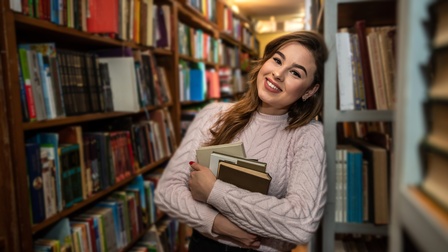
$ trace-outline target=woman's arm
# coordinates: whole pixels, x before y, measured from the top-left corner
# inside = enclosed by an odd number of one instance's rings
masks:
[[[212,206],[194,200],[189,189],[188,184],[190,173],[190,168],[189,161],[197,159],[195,151],[206,139],[208,135],[208,129],[215,120],[214,117],[220,112],[221,107],[213,104],[207,106],[198,113],[189,128],[179,147],[170,160],[164,172],[157,185],[155,193],[155,202],[159,209],[185,223],[202,233],[206,234],[212,237],[218,236],[212,232],[212,228],[215,218],[218,213]]]
[[[300,134],[296,135],[292,142],[292,146],[288,151],[288,160],[283,160],[281,164],[268,164],[277,166],[279,170],[289,165],[291,171],[285,178],[284,182],[287,186],[286,196],[280,199],[275,197],[247,191],[218,180],[214,184],[212,190],[206,202],[213,206],[231,221],[249,232],[265,237],[273,238],[296,244],[307,243],[315,232],[322,216],[326,199],[326,165],[323,136],[321,125],[315,124],[301,128]]]

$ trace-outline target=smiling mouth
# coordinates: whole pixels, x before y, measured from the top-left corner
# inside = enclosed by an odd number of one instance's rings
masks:
[[[270,83],[269,79],[266,79],[267,85],[272,89],[277,90],[275,91],[280,91],[280,92],[283,90],[281,89],[277,86],[271,82]]]

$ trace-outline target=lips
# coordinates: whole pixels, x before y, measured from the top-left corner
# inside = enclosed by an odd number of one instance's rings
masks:
[[[282,92],[282,90],[278,85],[273,82],[271,82],[267,77],[266,80],[265,85],[266,89],[267,89],[272,92],[276,92],[277,93]]]

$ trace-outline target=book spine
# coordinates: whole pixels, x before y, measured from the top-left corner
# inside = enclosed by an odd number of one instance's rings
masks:
[[[32,218],[34,224],[39,223],[45,219],[45,205],[43,189],[42,172],[40,157],[40,150],[38,144],[26,144],[26,155],[28,172],[29,186],[31,202]]]

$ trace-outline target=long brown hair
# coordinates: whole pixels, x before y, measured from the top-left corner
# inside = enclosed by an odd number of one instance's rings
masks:
[[[318,33],[311,31],[298,31],[284,35],[273,40],[266,45],[263,57],[254,62],[254,66],[250,73],[248,82],[249,86],[248,90],[239,101],[236,102],[227,112],[223,113],[210,130],[212,138],[206,145],[213,145],[227,143],[231,142],[245,127],[249,122],[251,117],[262,103],[258,96],[257,83],[257,76],[263,64],[269,59],[284,45],[291,42],[296,42],[307,48],[312,54],[315,60],[316,70],[311,88],[318,84],[321,86],[316,93],[305,101],[298,99],[295,103],[291,105],[288,111],[288,126],[284,129],[292,130],[307,124],[320,113],[323,103],[323,86],[324,64],[328,56],[328,51],[322,36]]]

